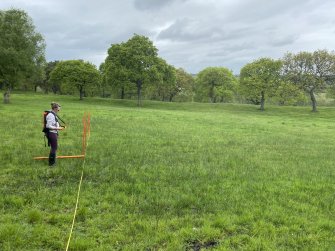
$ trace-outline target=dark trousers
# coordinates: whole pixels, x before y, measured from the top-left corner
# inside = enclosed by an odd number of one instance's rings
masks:
[[[58,134],[56,133],[49,132],[48,136],[49,138],[49,142],[51,147],[49,157],[49,165],[54,165],[56,160],[56,154],[58,146]]]

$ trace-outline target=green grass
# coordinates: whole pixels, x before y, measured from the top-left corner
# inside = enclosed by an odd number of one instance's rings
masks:
[[[137,108],[135,101],[110,100],[93,98],[80,101],[75,97],[14,94],[10,105],[0,104],[0,250],[65,250],[71,225],[77,190],[83,164],[82,160],[58,160],[57,167],[51,170],[45,161],[33,161],[33,156],[47,156],[48,150],[44,145],[41,129],[42,111],[49,108],[51,100],[62,103],[61,117],[70,125],[60,135],[59,155],[81,154],[82,117],[85,111],[91,111],[91,130],[84,169],[84,176],[75,227],[69,250],[286,250],[333,250],[335,246],[335,166],[334,144],[335,140],[335,108],[320,107],[318,113],[310,113],[310,107],[281,107],[269,106],[265,112],[260,112],[255,106],[227,104],[168,103],[145,101],[142,108]]]

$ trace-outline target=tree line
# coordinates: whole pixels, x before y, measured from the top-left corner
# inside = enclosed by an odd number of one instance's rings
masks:
[[[260,110],[264,110],[266,101],[270,100],[280,105],[294,105],[305,104],[309,98],[313,112],[317,111],[316,95],[323,93],[328,93],[334,96],[335,70],[335,53],[324,50],[319,50],[312,52],[286,53],[281,59],[261,58],[242,66],[239,76],[234,76],[233,72],[225,67],[207,67],[195,75],[189,73],[182,69],[169,64],[162,58],[158,56],[158,50],[149,38],[135,33],[128,41],[117,44],[112,44],[108,50],[108,55],[103,63],[97,68],[94,64],[81,60],[72,60],[47,62],[45,58],[45,49],[46,45],[42,35],[36,31],[32,20],[24,10],[11,9],[4,11],[0,10],[0,88],[4,93],[4,102],[8,104],[10,97],[10,92],[16,89],[37,91],[39,87],[44,92],[78,95],[81,100],[86,96],[99,96],[107,98],[126,99],[137,99],[138,105],[141,106],[141,100],[146,99],[165,101],[188,102],[192,101],[217,103],[222,102],[238,102],[255,104],[260,106]]]

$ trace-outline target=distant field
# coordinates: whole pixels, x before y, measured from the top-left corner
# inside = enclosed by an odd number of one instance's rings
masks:
[[[45,148],[41,128],[42,112],[49,107],[51,100],[62,103],[61,117],[69,123],[68,128],[60,135],[59,155],[79,154],[81,147],[82,117],[85,111],[91,111],[91,135],[88,145],[77,218],[69,250],[287,250],[335,250],[335,122],[335,108],[320,107],[318,113],[310,113],[310,107],[283,107],[267,106],[265,112],[260,112],[256,106],[225,104],[171,103],[144,101],[143,108],[136,108],[136,101],[128,101],[91,98],[80,102],[77,97],[42,95],[12,94],[12,103],[8,105],[0,104],[0,250],[65,250],[73,215],[79,180],[83,165],[83,160],[58,160],[57,167],[50,169],[45,161],[33,161],[34,156],[46,156],[49,149]]]

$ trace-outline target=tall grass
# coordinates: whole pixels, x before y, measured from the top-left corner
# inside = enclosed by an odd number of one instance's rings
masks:
[[[248,105],[144,102],[143,108],[137,108],[134,101],[110,100],[93,98],[80,101],[75,97],[15,94],[10,105],[0,105],[0,131],[1,135],[0,156],[0,250],[63,250],[69,233],[79,180],[83,164],[82,160],[58,160],[57,168],[48,168],[46,162],[32,160],[32,156],[47,155],[48,151],[44,146],[41,130],[42,111],[49,108],[50,101],[59,101],[62,105],[62,117],[70,125],[60,136],[59,154],[69,155],[81,153],[82,116],[85,111],[91,111],[91,136],[88,143],[83,182],[74,232],[70,250],[197,250],[204,249],[227,250],[327,250],[335,248],[334,167],[335,109],[322,107],[318,113],[311,113],[308,107],[270,107],[264,112],[259,112],[256,107]]]

